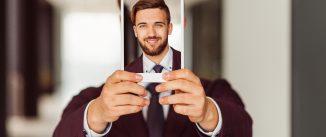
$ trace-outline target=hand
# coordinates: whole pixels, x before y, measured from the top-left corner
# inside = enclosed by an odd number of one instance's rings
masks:
[[[164,105],[168,105],[169,104],[173,105],[174,111],[177,113],[188,116],[190,120],[195,123],[199,123],[202,128],[207,131],[213,131],[217,125],[218,119],[219,117],[215,106],[211,100],[206,98],[205,92],[201,84],[200,79],[189,70],[185,69],[180,69],[163,74],[163,78],[168,81],[160,84],[156,88],[156,92],[163,92],[173,90],[175,90],[176,94],[160,98],[160,103]]]
[[[135,113],[141,111],[143,107],[149,105],[149,100],[144,98],[148,92],[145,92],[145,88],[136,83],[141,81],[142,77],[138,74],[120,70],[113,72],[113,74],[108,77],[99,97],[94,100],[90,105],[88,111],[88,115],[87,119],[90,129],[98,133],[103,132],[109,122],[113,122],[117,120],[120,116],[128,114]]]

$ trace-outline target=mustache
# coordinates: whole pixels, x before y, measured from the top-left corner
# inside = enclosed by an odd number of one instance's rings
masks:
[[[151,37],[149,37],[145,38],[145,42],[146,41],[150,39],[161,39],[161,37],[153,36]]]

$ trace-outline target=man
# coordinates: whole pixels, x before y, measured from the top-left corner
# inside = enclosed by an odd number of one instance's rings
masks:
[[[104,85],[98,88],[88,88],[73,98],[64,111],[61,120],[54,133],[54,136],[62,137],[81,136],[134,137],[201,137],[205,136],[236,137],[248,137],[252,136],[252,122],[250,117],[244,109],[244,105],[238,95],[235,93],[227,82],[223,80],[217,80],[213,82],[205,80],[199,78],[189,70],[185,69],[180,69],[180,52],[173,49],[168,45],[168,36],[172,31],[172,25],[170,22],[170,12],[163,0],[140,0],[134,5],[131,16],[133,21],[135,34],[143,51],[143,55],[126,67],[127,72],[119,70],[115,72],[109,77]],[[163,78],[168,81],[160,84],[152,83],[143,86],[136,83],[141,81],[142,77],[135,73],[143,73],[141,72],[154,73],[164,73]]]

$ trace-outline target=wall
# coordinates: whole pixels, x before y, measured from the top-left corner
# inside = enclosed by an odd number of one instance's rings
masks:
[[[326,102],[325,97],[326,99],[326,60],[325,62],[326,54],[326,38],[325,40],[326,32],[326,0],[313,0],[309,1],[293,0],[293,10],[292,39],[293,43],[292,60],[292,76],[293,84],[292,82],[293,92],[292,112],[293,137],[325,137],[326,110],[325,107]]]
[[[223,58],[223,76],[230,81],[234,88],[240,95],[245,103],[246,108],[251,115],[254,121],[253,132],[254,137],[290,137],[290,105],[291,101],[290,96],[291,91],[290,80],[290,49],[291,44],[290,40],[290,13],[291,9],[290,4],[290,0],[248,0],[244,1],[232,0],[225,0],[223,6],[224,10],[223,19]]]

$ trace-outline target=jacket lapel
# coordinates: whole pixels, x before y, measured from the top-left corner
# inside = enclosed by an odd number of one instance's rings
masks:
[[[143,55],[141,55],[141,56],[137,58],[134,62],[131,63],[127,66],[125,68],[126,71],[137,73],[143,73],[143,60],[142,62]]]
[[[181,53],[180,52],[176,50],[171,47],[171,48],[173,52],[173,58],[172,62],[173,66],[172,65],[174,71],[175,70],[182,68],[181,67]]]

